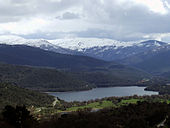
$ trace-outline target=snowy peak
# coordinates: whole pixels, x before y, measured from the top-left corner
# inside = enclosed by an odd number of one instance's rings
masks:
[[[15,36],[0,36],[0,44],[17,45],[15,44],[21,45],[25,45],[29,46],[38,47],[42,49],[55,52],[64,54],[81,55],[89,56],[100,59],[107,60],[107,61],[118,60],[126,58],[142,53],[146,54],[150,51],[157,52],[161,51],[163,49],[170,49],[170,44],[155,40],[140,41],[132,42],[123,42],[115,40],[109,39],[89,38],[82,38],[62,39],[51,40],[39,39],[25,39],[21,37]]]
[[[167,45],[167,43],[155,40],[149,40],[147,41],[142,42],[139,44],[146,45],[151,45],[158,46]]]
[[[9,35],[11,36],[0,36],[0,43],[3,44],[8,44],[12,45],[19,44],[24,44],[22,43],[26,41],[24,41],[25,39],[24,38],[17,36],[13,36]]]
[[[91,38],[75,38],[73,39],[64,39],[50,40],[47,41],[51,42],[53,44],[54,44],[61,47],[73,50],[83,51],[81,50],[91,48],[95,47],[98,47],[111,46],[116,48],[121,47],[126,47],[131,46],[137,43],[138,42],[122,42],[114,40],[109,39],[105,39]]]
[[[27,39],[17,36],[0,36],[0,44],[16,45],[24,45],[36,47],[47,47],[49,46],[58,47],[54,45],[47,41],[48,40],[42,39]]]
[[[50,46],[58,48],[59,47],[67,49],[74,50],[82,51],[86,49],[93,48],[99,48],[105,47],[103,48],[108,49],[108,47],[111,47],[115,49],[122,48],[130,47],[134,46],[149,45],[159,46],[167,44],[159,41],[153,40],[143,41],[139,41],[133,42],[135,41],[127,42],[123,42],[115,40],[109,39],[90,38],[81,38],[63,39],[50,40],[40,39],[27,39],[17,36],[11,36],[6,35],[8,36],[0,36],[0,43],[3,44],[15,45],[18,44],[27,45],[36,47],[40,47],[44,46],[46,47]]]

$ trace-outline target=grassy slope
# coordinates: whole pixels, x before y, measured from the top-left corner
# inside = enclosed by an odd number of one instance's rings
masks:
[[[91,108],[96,109],[100,109],[108,107],[112,107],[115,106],[111,101],[107,101],[106,100],[102,101],[100,104],[100,102],[96,102],[88,104],[84,106],[74,107],[69,108],[65,111],[75,111],[79,109]]]
[[[67,103],[74,105],[71,107],[66,107],[65,111],[58,108],[52,107],[45,108],[47,107],[36,108],[33,112],[33,113],[35,116],[40,114],[41,115],[46,116],[53,115],[59,113],[64,113],[76,111],[86,109],[91,109],[95,111],[95,110],[107,108],[118,108],[122,106],[126,106],[130,104],[137,104],[140,100],[140,102],[144,102],[145,101],[153,103],[161,102],[167,102],[165,103],[170,104],[170,101],[169,96],[155,96],[149,97],[151,96],[138,97],[132,96],[134,97],[127,97],[113,98],[115,97],[105,98],[98,101],[87,102],[86,104],[82,105],[79,104],[82,102],[78,103]],[[63,102],[58,101],[57,106],[64,106]]]
[[[79,109],[91,108],[94,109],[101,109],[111,107],[117,107],[130,104],[135,104],[139,101],[146,101],[143,99],[137,99],[131,98],[133,99],[121,100],[117,105],[113,103],[110,101],[105,100],[100,103],[101,102],[96,102],[88,104],[84,106],[74,107],[69,108],[65,111],[77,111]],[[152,102],[165,102],[169,104],[170,102],[170,100],[158,99]]]

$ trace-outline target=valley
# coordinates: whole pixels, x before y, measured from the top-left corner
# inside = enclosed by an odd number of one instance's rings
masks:
[[[89,114],[87,120],[88,120],[91,115],[99,114],[104,111],[107,115],[112,111],[123,111],[132,107],[139,107],[140,105],[144,108],[148,105],[152,107],[156,105],[161,112],[169,108],[169,96],[170,92],[169,87],[170,80],[169,75],[169,49],[169,45],[166,43],[151,40],[140,43],[131,43],[123,47],[121,42],[115,42],[121,44],[119,47],[109,46],[112,53],[101,54],[106,57],[103,61],[101,57],[86,53],[92,46],[85,50],[83,47],[83,43],[79,43],[79,45],[83,50],[74,51],[77,49],[71,48],[66,49],[55,45],[54,41],[52,46],[48,44],[50,42],[43,40],[31,40],[26,44],[17,40],[18,42],[13,42],[13,46],[6,43],[0,44],[0,99],[1,103],[0,107],[0,111],[2,111],[2,116],[0,113],[0,124],[5,123],[2,117],[4,110],[11,107],[16,110],[22,108],[22,110],[27,109],[32,116],[39,125],[42,128],[44,123],[48,126],[54,124],[53,120],[58,121],[62,119],[66,116],[65,121],[67,120],[67,116],[74,116],[78,114]],[[167,114],[161,116],[162,118],[157,120],[154,125],[159,125],[161,120],[164,119],[167,127]],[[121,50],[122,54],[116,54],[113,49]],[[104,51],[107,49],[104,43],[100,48]],[[120,126],[129,125],[132,123],[127,122],[122,125],[119,121]],[[110,58],[108,55],[119,55],[116,57]],[[60,48],[62,48],[61,52],[55,50]],[[123,51],[126,50],[130,53],[134,53],[133,55]],[[153,116],[157,111],[155,110],[151,115]],[[141,120],[146,121],[143,115]],[[35,42],[41,43],[37,46]],[[124,116],[120,118],[124,121]],[[58,125],[62,126],[61,121]],[[134,49],[139,51],[135,53]],[[24,105],[25,108],[20,107]],[[149,126],[154,126],[150,124]],[[32,125],[33,128],[34,123]]]
[[[114,40],[104,39],[94,39],[90,38],[84,39],[82,38],[62,40],[40,40],[26,39],[19,37],[12,36],[7,37],[3,36],[0,39],[0,61],[2,62],[0,65],[0,78],[1,82],[8,82],[18,86],[41,91],[76,91],[87,90],[98,87],[132,86],[157,86],[164,85],[168,84],[170,80],[168,76],[169,59],[167,58],[169,53],[169,44],[167,43],[154,40],[150,40],[141,42],[122,42]],[[121,56],[112,60],[110,57],[109,61],[101,60],[102,58],[97,57],[83,53],[83,49],[86,49],[86,51],[97,46],[103,49],[103,55],[106,59],[105,50],[106,46],[111,48],[112,54]],[[65,53],[65,54],[54,48],[60,48],[70,50],[78,50],[76,51],[82,54]],[[120,50],[119,54],[115,54],[116,50]],[[128,54],[126,51],[134,54],[132,55]],[[67,45],[72,42],[73,46]],[[91,45],[91,41],[96,42]],[[120,53],[124,53],[124,55]]]
[[[148,95],[149,96],[154,95],[158,95],[158,90],[150,91],[146,89],[149,89],[145,87],[129,86],[123,86],[121,87],[110,87],[94,88],[91,90],[81,91],[63,92],[48,92],[48,94],[60,99],[61,99],[68,102],[79,101],[79,102],[88,101],[92,100],[105,98],[108,97],[120,97],[131,96],[135,95],[142,96]],[[150,85],[149,87],[151,87]]]
[[[61,54],[53,52],[47,51],[41,49],[23,45],[13,45],[15,46],[7,45],[0,45],[0,61],[5,63],[2,64],[0,73],[2,74],[0,78],[4,82],[9,81],[7,82],[12,82],[25,87],[47,91],[62,91],[83,90],[90,89],[94,87],[102,87],[119,86],[146,85],[138,82],[144,79],[148,79],[152,76],[150,74],[144,71],[134,68],[122,65],[118,63],[114,62],[109,62],[89,57],[72,55]],[[24,65],[22,66],[14,66],[16,65]],[[9,65],[13,63],[15,65]],[[13,75],[16,73],[18,75]]]
[[[85,120],[89,122],[89,117],[96,117],[91,119],[92,122],[97,121],[98,122],[102,114],[103,119],[109,116],[112,119],[117,120],[116,124],[119,124],[123,126],[127,126],[132,125],[131,121],[133,121],[133,116],[137,117],[143,121],[140,125],[153,127],[161,123],[159,122],[165,119],[165,126],[169,126],[169,118],[165,118],[169,115],[169,105],[170,101],[169,95],[138,96],[120,97],[110,97],[99,99],[80,102],[76,101],[71,102],[67,102],[58,98],[57,97],[56,101],[54,105],[54,98],[44,94],[40,94],[39,92],[31,91],[11,86],[6,84],[2,85],[1,83],[1,89],[7,89],[8,86],[8,91],[3,92],[2,90],[0,91],[1,95],[6,95],[15,96],[16,101],[10,99],[6,99],[6,97],[0,97],[0,101],[10,101],[8,102],[2,102],[1,106],[6,104],[9,105],[5,107],[0,115],[0,126],[11,127],[18,123],[8,123],[11,119],[14,121],[19,119],[15,117],[15,113],[18,114],[18,110],[25,115],[29,114],[30,116],[24,118],[24,120],[22,116],[21,118],[24,124],[21,125],[27,124],[26,126],[42,128],[43,127],[47,127],[64,126],[69,124],[67,123],[65,124],[66,121],[70,122],[69,126],[73,125],[83,126],[79,121],[79,123],[75,122],[75,118],[77,120],[81,119],[84,123]],[[8,113],[8,117],[9,115],[14,114],[7,122],[3,117],[5,113]],[[33,101],[29,95],[30,91],[33,97],[35,96],[39,99],[34,99],[35,103],[30,102]],[[89,127],[93,126],[98,127],[98,123],[90,123]],[[104,124],[113,125],[111,122],[106,122],[109,120],[105,120]],[[26,107],[18,106],[15,109],[15,104],[22,106],[23,102]],[[18,100],[21,96],[24,101]],[[147,121],[150,124],[142,124]],[[127,121],[125,115],[129,117]],[[30,120],[26,122],[25,118]],[[139,122],[133,124],[136,126]],[[154,115],[154,121],[152,119]],[[70,120],[74,120],[71,123]],[[122,124],[122,119],[124,121]],[[47,101],[47,97],[49,98]],[[113,113],[113,115],[109,114]],[[26,101],[25,96],[27,99]],[[119,117],[119,119],[116,118]],[[133,111],[133,115],[132,114]]]
[[[170,0],[0,0],[0,128],[170,128],[170,22]]]
[[[170,44],[154,40],[150,40],[141,42],[131,42],[124,44],[126,42],[120,42],[112,40],[107,40],[87,39],[83,40],[83,38],[74,40],[54,40],[50,43],[46,40],[35,40],[20,38],[15,36],[11,37],[7,38],[7,37],[0,38],[0,57],[1,64],[0,65],[0,80],[3,82],[8,82],[19,86],[42,91],[74,91],[87,90],[98,87],[104,87],[127,86],[137,86],[164,85],[170,82],[170,78],[164,75],[168,73],[169,59],[167,58],[169,53],[169,45]],[[90,45],[86,48],[92,48],[99,43],[106,41],[102,44],[101,44],[100,48],[105,49],[104,46],[114,46],[116,51],[118,48],[123,54],[124,52],[123,58],[118,60],[115,57],[115,61],[109,61],[97,59],[97,58],[87,57],[91,55],[82,54],[78,55],[69,53],[63,54],[58,51],[51,50],[47,48],[43,48],[42,46],[47,47],[62,47],[59,45],[61,42],[63,49],[71,41],[75,42],[73,46],[78,47],[84,49],[86,47],[85,42],[76,44],[82,40],[90,44],[91,40],[97,43]],[[128,51],[130,53],[136,53],[133,55],[129,55],[124,51]],[[71,50],[76,50],[72,47],[67,47]],[[110,51],[114,52],[114,48]],[[135,52],[136,49],[139,52]],[[78,50],[79,52],[83,50]],[[107,56],[103,54],[105,57]],[[11,44],[13,45],[6,45]]]

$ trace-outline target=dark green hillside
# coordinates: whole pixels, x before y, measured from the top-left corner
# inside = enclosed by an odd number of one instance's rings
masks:
[[[42,93],[35,91],[21,88],[17,86],[12,85],[5,83],[0,83],[0,111],[3,107],[4,109],[4,106],[9,105],[15,106],[18,105],[35,106],[39,107],[40,106],[47,106],[52,105],[53,100],[54,102],[54,97],[52,96],[50,96],[44,93]]]
[[[166,95],[166,94],[170,95],[170,85],[152,85],[154,86],[150,86],[145,89],[146,90],[151,91],[155,91],[159,92],[160,95]]]
[[[61,54],[53,52],[47,51],[37,48],[21,45],[9,46],[11,45],[4,45],[0,44],[0,60],[1,62],[5,62],[11,64],[25,65],[38,66],[52,67],[64,69],[76,69],[80,70],[88,68],[101,67],[108,64],[107,62],[89,57],[83,56],[78,56]]]
[[[6,69],[3,73],[4,66],[1,67],[2,71],[0,71],[1,76],[0,78],[4,81],[5,80],[15,83],[24,87],[29,87],[38,89],[42,90],[57,91],[82,90],[91,88],[91,86],[87,86],[86,87],[87,83],[94,84],[99,87],[108,86],[131,85],[135,84],[141,80],[149,77],[148,73],[132,68],[113,62],[108,62],[101,60],[96,59],[89,57],[81,56],[65,55],[47,51],[37,48],[20,45],[13,46],[7,45],[0,45],[0,60],[10,64],[28,65],[33,66],[48,67],[52,67],[68,73],[69,72],[69,76],[64,73],[58,72],[53,70],[45,69],[44,70],[40,69],[35,69],[32,71],[26,68],[18,69],[19,65],[17,68],[13,67]],[[81,81],[86,81],[86,83]],[[73,76],[74,74],[74,80]]]
[[[124,66],[118,65],[112,65],[111,67],[99,69],[95,69],[90,71],[82,72],[72,72],[76,78],[78,78],[84,81],[86,81],[92,84],[94,84],[98,87],[103,87],[116,86],[139,85],[140,85],[138,81],[140,81],[144,79],[150,79],[151,75],[147,73],[140,70],[135,69]],[[140,84],[143,85],[143,83]]]
[[[5,64],[0,63],[0,81],[4,82],[8,82],[13,84],[18,85],[22,87],[40,90],[43,91],[62,91],[79,90],[83,90],[91,88],[90,85],[87,87],[86,88],[87,83],[72,77],[72,76],[65,73],[60,72],[55,69],[43,68],[39,68],[24,66],[20,66]]]

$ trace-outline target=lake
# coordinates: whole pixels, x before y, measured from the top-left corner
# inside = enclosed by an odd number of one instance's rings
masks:
[[[158,92],[148,91],[144,91],[145,87],[129,86],[131,87],[116,87],[100,88],[95,88],[91,90],[85,91],[68,92],[49,92],[48,94],[52,95],[66,101],[87,101],[93,99],[97,99],[98,97],[98,99],[106,97],[117,96],[115,97],[127,96],[131,96],[136,95],[140,96],[147,95],[158,95]]]

